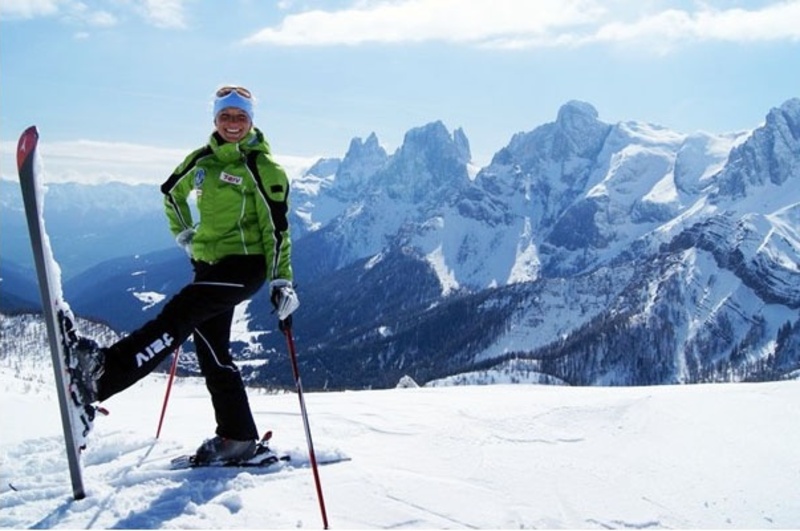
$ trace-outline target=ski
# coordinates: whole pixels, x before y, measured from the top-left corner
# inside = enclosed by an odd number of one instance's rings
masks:
[[[288,466],[292,468],[307,468],[311,465],[307,460],[296,461],[288,454],[273,454],[265,457],[256,455],[255,457],[243,462],[222,462],[198,463],[192,455],[183,455],[172,459],[170,465],[171,470],[211,468],[272,468],[276,471],[281,470]],[[324,466],[351,461],[350,457],[339,456],[341,457],[321,458],[316,459],[319,466]]]
[[[253,457],[245,461],[218,461],[204,462],[198,461],[195,454],[190,454],[179,456],[171,460],[171,464],[170,468],[175,469],[191,468],[214,467],[264,467],[273,465],[282,461],[290,461],[289,455],[278,455],[269,448],[268,444],[272,436],[272,431],[267,431],[261,439],[256,445],[256,451]]]
[[[258,452],[254,457],[246,461],[236,462],[231,462],[218,461],[203,463],[197,461],[194,454],[190,455],[182,455],[171,460],[170,467],[173,470],[192,468],[211,468],[215,467],[234,468],[263,467],[268,467],[283,462],[287,462],[291,460],[290,455],[279,455],[272,453],[259,455]]]
[[[93,406],[81,404],[71,387],[70,371],[75,368],[70,356],[70,349],[77,341],[74,316],[63,296],[59,266],[55,261],[43,217],[43,200],[45,188],[41,180],[41,164],[37,152],[39,135],[35,126],[31,126],[23,132],[18,142],[17,153],[18,172],[39,286],[54,372],[73,493],[74,498],[78,500],[85,497],[80,461],[80,451],[86,446],[86,440],[98,409]]]
[[[197,468],[208,468],[221,467],[225,468],[274,467],[277,465],[292,464],[292,457],[287,453],[277,453],[270,449],[268,444],[272,436],[272,432],[268,431],[257,444],[255,455],[251,458],[245,461],[223,461],[201,462],[197,460],[195,454],[190,454],[182,455],[172,459],[170,463],[170,469],[175,470]],[[320,465],[331,464],[350,460],[349,457],[340,456],[319,462]],[[303,466],[308,463],[301,461],[298,465]]]

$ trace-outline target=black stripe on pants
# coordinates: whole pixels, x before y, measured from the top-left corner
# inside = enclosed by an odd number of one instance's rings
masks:
[[[217,433],[222,436],[239,439],[258,438],[240,374],[231,358],[229,350],[230,329],[234,307],[255,294],[265,282],[266,264],[263,255],[233,255],[212,264],[194,261],[195,275],[193,282],[185,287],[166,304],[159,315],[106,350],[105,371],[99,382],[99,399],[104,400],[127,388],[154,370],[165,358],[194,333],[199,363],[211,395],[218,424]]]

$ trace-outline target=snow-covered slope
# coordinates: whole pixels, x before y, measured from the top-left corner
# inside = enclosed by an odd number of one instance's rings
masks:
[[[456,528],[558,528],[577,529],[646,528],[788,529],[800,526],[800,453],[800,408],[800,386],[796,382],[619,388],[578,388],[520,385],[475,386],[306,394],[317,457],[347,455],[352,461],[321,467],[320,473],[330,526],[335,529]],[[82,458],[87,498],[73,502],[51,382],[20,380],[6,367],[0,369],[0,478],[0,528],[278,529],[322,527],[311,471],[305,467],[275,471],[251,469],[169,470],[169,458],[195,448],[214,428],[204,384],[193,379],[176,380],[160,441],[154,439],[166,378],[154,375],[105,403],[112,414],[98,420]],[[306,447],[297,399],[292,395],[249,391],[259,427],[274,430],[274,444],[301,459]]]

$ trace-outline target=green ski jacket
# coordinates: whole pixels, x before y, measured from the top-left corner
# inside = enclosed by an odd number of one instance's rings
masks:
[[[285,171],[273,160],[268,143],[259,129],[253,128],[246,137],[237,143],[227,143],[216,133],[212,134],[208,144],[190,153],[161,187],[165,200],[165,209],[171,232],[175,235],[187,229],[196,230],[192,242],[192,259],[213,263],[228,255],[264,254],[267,265],[267,280],[282,279],[293,281],[290,253],[291,243],[288,220],[289,184]],[[199,219],[195,225],[188,198],[193,191],[196,195],[197,212]]]

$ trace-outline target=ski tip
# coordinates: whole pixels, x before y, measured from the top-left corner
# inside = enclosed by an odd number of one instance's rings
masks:
[[[27,128],[20,137],[17,149],[17,163],[18,169],[22,168],[25,161],[29,159],[30,154],[35,148],[38,141],[39,135],[38,131],[35,125]]]

